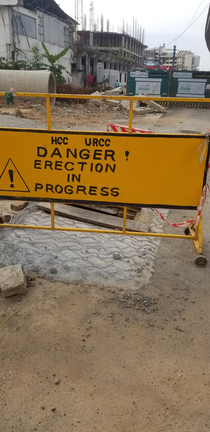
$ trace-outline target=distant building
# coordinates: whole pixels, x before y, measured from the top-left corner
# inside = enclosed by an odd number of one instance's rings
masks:
[[[76,38],[76,21],[67,15],[58,5],[54,0],[0,0],[0,56],[9,62],[12,61],[23,60],[27,56],[30,58],[32,54],[32,47],[38,46],[42,54],[43,52],[41,42],[43,41],[52,55],[58,54],[65,46],[70,48],[66,55],[59,60],[59,63],[66,67],[67,71],[71,72],[74,53],[74,38]]]
[[[144,67],[150,69],[171,69],[173,62],[173,49],[169,49],[164,45],[157,48],[149,49],[145,50],[144,63]],[[194,71],[199,70],[200,57],[194,54],[190,51],[180,50],[176,50],[176,53],[174,65],[174,70],[190,70]]]
[[[98,83],[99,82],[106,81],[112,88],[117,78],[121,85],[125,86],[127,83],[127,73],[129,69],[136,68],[143,68],[144,60],[144,52],[145,46],[143,42],[125,33],[108,32],[83,30],[77,32],[77,61],[73,67],[73,73],[75,84],[82,87],[86,82],[89,76],[96,77]]]

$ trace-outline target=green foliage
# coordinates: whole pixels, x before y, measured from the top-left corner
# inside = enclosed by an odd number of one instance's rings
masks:
[[[72,74],[68,72],[64,66],[57,64],[57,65],[55,64],[51,66],[50,69],[54,74],[56,78],[56,82],[59,83],[66,83],[66,81],[63,75],[63,71],[64,72],[70,76],[72,76]]]
[[[65,79],[63,75],[64,70],[70,77],[71,75],[66,69],[64,66],[58,64],[54,64],[62,57],[65,56],[69,49],[68,47],[64,48],[59,54],[55,55],[50,54],[50,53],[43,41],[42,44],[42,46],[45,52],[46,53],[42,56],[46,58],[50,64],[50,68],[51,72],[53,72],[56,78],[56,81],[60,83],[65,83]]]
[[[45,69],[45,66],[43,62],[43,56],[44,55],[40,54],[38,46],[35,46],[32,48],[33,56],[27,63],[27,70],[41,70]]]
[[[3,70],[20,70],[21,68],[25,68],[26,62],[22,61],[11,62],[7,62],[4,58],[0,58],[0,69]]]
[[[26,56],[26,60],[21,60],[14,62],[7,62],[4,58],[0,58],[0,69],[11,70],[18,70],[22,69],[27,70],[43,70],[50,67],[51,72],[53,72],[55,76],[58,83],[65,83],[66,81],[63,75],[64,72],[70,76],[73,76],[66,69],[65,67],[59,64],[55,63],[68,52],[69,48],[67,47],[60,52],[59,54],[55,55],[51,55],[46,46],[42,41],[42,46],[46,54],[40,54],[38,46],[34,46],[32,49],[33,55],[29,60]],[[43,61],[43,58],[47,58],[49,64],[45,64]]]

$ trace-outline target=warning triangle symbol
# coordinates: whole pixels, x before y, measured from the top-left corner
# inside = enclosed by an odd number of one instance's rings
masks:
[[[0,176],[0,191],[15,192],[30,192],[30,191],[27,185],[16,167],[11,158],[9,158],[7,163]]]

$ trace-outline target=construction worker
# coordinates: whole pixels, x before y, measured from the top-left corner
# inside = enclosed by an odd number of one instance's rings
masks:
[[[119,87],[119,83],[117,79],[115,83],[115,88],[118,88]]]

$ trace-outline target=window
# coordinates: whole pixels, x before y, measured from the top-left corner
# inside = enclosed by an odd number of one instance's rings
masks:
[[[120,76],[119,80],[121,83],[122,78],[122,74],[120,72]]]
[[[125,84],[127,81],[127,74],[125,73],[124,80]]]
[[[36,19],[23,14],[15,11],[13,13],[13,30],[15,34],[21,35],[33,38],[37,39],[37,36]]]

